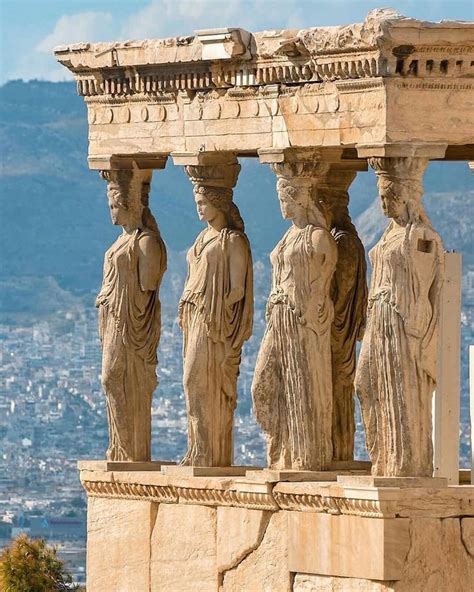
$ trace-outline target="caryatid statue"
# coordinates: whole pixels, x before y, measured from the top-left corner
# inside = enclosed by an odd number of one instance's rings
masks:
[[[332,382],[331,359],[331,327],[333,319],[333,306],[330,296],[331,281],[337,263],[337,246],[328,228],[324,203],[318,198],[317,181],[327,170],[327,164],[308,160],[303,162],[289,162],[271,165],[278,178],[277,189],[283,218],[291,220],[291,226],[270,255],[272,267],[272,286],[267,305],[267,325],[257,360],[252,390],[255,415],[266,434],[268,465],[275,469],[320,470],[328,468],[332,458]]]
[[[96,302],[99,312],[99,332],[103,350],[102,365],[102,384],[106,395],[109,429],[109,446],[106,459],[113,461],[149,461],[151,457],[151,416],[152,396],[156,386],[157,349],[161,330],[161,310],[159,296],[160,285],[167,263],[166,250],[155,220],[148,206],[151,173],[137,169],[104,171],[101,176],[108,181],[108,201],[113,224],[122,226],[123,232],[105,254],[103,281]]]
[[[379,193],[384,214],[391,220],[380,240],[370,252],[372,271],[369,298],[367,326],[362,345],[356,376],[356,391],[359,396],[373,474],[388,476],[431,476],[433,469],[432,438],[432,399],[436,378],[437,337],[440,311],[440,296],[444,267],[443,249],[440,237],[433,228],[422,204],[422,177],[428,161],[421,158],[389,157],[369,159],[377,175]]]
[[[233,458],[233,425],[237,396],[237,382],[243,343],[251,336],[253,319],[253,283],[251,250],[239,211],[231,198],[241,165],[235,163],[207,166],[187,166],[186,171],[194,186],[194,197],[198,216],[206,225],[187,254],[188,274],[179,306],[179,323],[183,332],[184,386],[188,417],[188,448],[181,464],[196,466],[231,466]]]
[[[335,272],[332,280],[331,295],[334,306],[334,318],[331,333],[333,395],[333,425],[332,430],[333,460],[352,460],[354,456],[355,419],[354,382],[356,367],[356,344],[362,339],[366,320],[367,294],[366,264],[364,247],[351,220],[348,209],[349,200],[348,189],[355,177],[356,172],[331,167],[321,190],[329,208],[330,230],[337,244],[338,258]]]

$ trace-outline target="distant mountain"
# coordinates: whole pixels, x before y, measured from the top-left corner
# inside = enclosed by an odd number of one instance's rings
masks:
[[[67,290],[62,289],[52,277],[13,276],[9,278],[0,278],[0,320],[8,324],[28,324],[32,318],[38,318],[63,312],[67,313],[76,308],[81,307],[82,303],[80,299]]]
[[[0,235],[0,281],[29,277],[52,277],[64,289],[78,294],[96,291],[101,279],[103,253],[119,232],[110,224],[105,196],[105,185],[96,172],[87,168],[87,117],[83,99],[77,96],[74,83],[25,82],[14,81],[0,87],[0,142],[2,157],[0,172],[0,216],[3,223]],[[431,163],[425,179],[428,210],[447,247],[463,249],[471,262],[473,255],[468,221],[473,209],[467,202],[472,181],[466,163]],[[256,259],[264,258],[281,236],[287,225],[281,217],[276,196],[274,175],[267,166],[259,164],[256,159],[244,159],[235,197],[243,215]],[[181,167],[175,167],[170,160],[165,171],[155,171],[152,188],[152,206],[170,252],[181,252],[189,246],[202,227],[195,214],[191,185]],[[351,212],[367,245],[372,244],[387,224],[378,211],[374,174],[370,172],[359,174],[351,189]],[[184,267],[183,255],[171,256],[169,284],[178,290]]]

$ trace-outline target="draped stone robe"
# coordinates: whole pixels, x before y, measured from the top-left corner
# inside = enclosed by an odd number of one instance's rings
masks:
[[[338,247],[338,260],[332,282],[331,295],[334,305],[334,320],[331,332],[333,391],[333,460],[353,460],[354,451],[355,417],[354,382],[356,367],[356,342],[362,339],[366,321],[367,289],[365,251],[354,227],[350,221],[344,224],[336,225],[330,230]]]
[[[188,274],[179,308],[179,322],[183,331],[184,383],[188,417],[188,449],[182,463],[197,466],[228,466],[232,465],[233,429],[233,418],[237,396],[237,385],[242,345],[251,336],[253,317],[253,287],[252,260],[248,239],[243,232],[226,228],[208,239],[206,229],[199,235],[187,255]],[[230,305],[226,303],[231,289],[231,255],[241,257],[245,260],[244,294],[242,299]]]
[[[267,327],[258,356],[252,388],[255,414],[267,437],[269,467],[279,469],[319,470],[328,466],[332,457],[331,429],[332,421],[331,330],[333,315],[333,305],[329,295],[330,285],[337,257],[336,244],[328,231],[310,224],[303,229],[291,228],[278,244],[271,254],[272,270],[272,288],[267,307]],[[326,253],[315,253],[312,238],[315,231],[324,235],[329,249]]]
[[[432,428],[431,407],[436,378],[437,341],[443,268],[443,252],[440,237],[430,226],[422,222],[401,227],[392,221],[380,240],[369,254],[373,269],[369,296],[368,321],[359,359],[356,377],[356,390],[360,400],[368,448],[372,463],[372,474],[391,476],[432,476]]]
[[[96,303],[99,310],[99,333],[103,348],[102,369],[102,384],[106,394],[109,425],[109,445],[107,459],[117,461],[149,461],[151,453],[151,409],[152,395],[157,385],[156,369],[157,363],[157,350],[161,329],[161,307],[159,297],[159,285],[166,268],[166,249],[160,235],[144,227],[129,234],[123,232],[105,254],[103,282]],[[156,290],[142,290],[140,286],[139,269],[139,242],[145,238],[155,240],[159,248],[159,280]]]

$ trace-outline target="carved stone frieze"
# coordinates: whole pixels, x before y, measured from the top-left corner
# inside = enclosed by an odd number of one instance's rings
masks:
[[[378,500],[357,499],[342,497],[333,497],[318,495],[290,493],[274,492],[274,497],[280,509],[293,511],[308,512],[316,512],[327,513],[335,515],[353,515],[376,518],[395,516],[395,507],[394,502],[382,502]]]
[[[410,82],[403,80],[397,83],[397,88],[402,89],[432,90],[472,90],[474,86],[473,84],[465,82],[443,82],[438,80],[430,82],[420,81],[414,81]]]
[[[434,516],[442,518],[474,515],[473,488],[405,489],[403,495],[399,495],[399,490],[391,488],[389,495],[380,488],[369,495],[367,490],[346,490],[333,495],[316,484],[311,484],[305,492],[305,484],[280,483],[277,487],[270,485],[267,491],[245,491],[239,486],[194,486],[192,478],[186,485],[181,478],[177,483],[154,484],[143,482],[143,476],[139,482],[121,481],[119,474],[115,473],[113,480],[96,480],[90,477],[82,477],[82,484],[89,497],[148,501],[157,503],[195,505],[214,507],[234,507],[275,512],[280,510],[338,515],[359,516],[369,518],[384,518]]]
[[[195,504],[211,506],[222,505],[226,506],[231,505],[229,497],[226,490],[214,489],[208,489],[176,487],[176,495],[177,493],[179,503],[190,504]]]
[[[226,506],[239,507],[256,510],[263,510],[276,511],[280,508],[271,493],[239,491],[234,490],[202,489],[198,489],[179,487],[177,491],[179,503],[204,505],[211,506]]]
[[[274,497],[280,509],[287,510],[303,511],[324,512],[323,498],[319,495],[314,495],[291,493],[274,492]]]
[[[367,92],[367,91],[383,89],[384,87],[384,82],[382,78],[375,79],[355,80],[344,80],[336,81],[335,84],[337,89],[340,94],[358,92]]]
[[[134,499],[145,499],[160,503],[174,503],[178,502],[178,494],[176,488],[166,486],[154,485],[149,485],[120,482],[108,481],[82,480],[82,484],[88,496],[93,497],[119,498]]]
[[[162,105],[177,104],[179,95],[179,93],[173,92],[168,93],[157,93],[153,95],[149,95],[144,93],[139,93],[132,95],[115,96],[112,98],[106,95],[85,96],[85,102],[89,105],[105,104],[109,106],[122,105],[128,105],[136,103],[146,103],[150,105]]]
[[[226,506],[239,507],[256,510],[278,511],[280,507],[271,493],[203,488],[188,487],[169,485],[168,486],[147,484],[116,482],[118,481],[99,481],[83,479],[82,484],[89,497],[121,498],[146,500],[161,503],[176,503],[211,506]]]

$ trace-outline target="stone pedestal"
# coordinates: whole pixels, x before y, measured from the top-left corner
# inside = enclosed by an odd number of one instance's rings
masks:
[[[82,462],[81,480],[88,494],[88,549],[87,592],[147,591],[180,592],[304,592],[365,591],[376,592],[469,591],[474,577],[474,486],[444,486],[436,480],[428,484],[401,487],[372,483],[367,479],[349,479],[345,481],[281,482],[232,476],[190,477],[150,471],[104,471]]]

